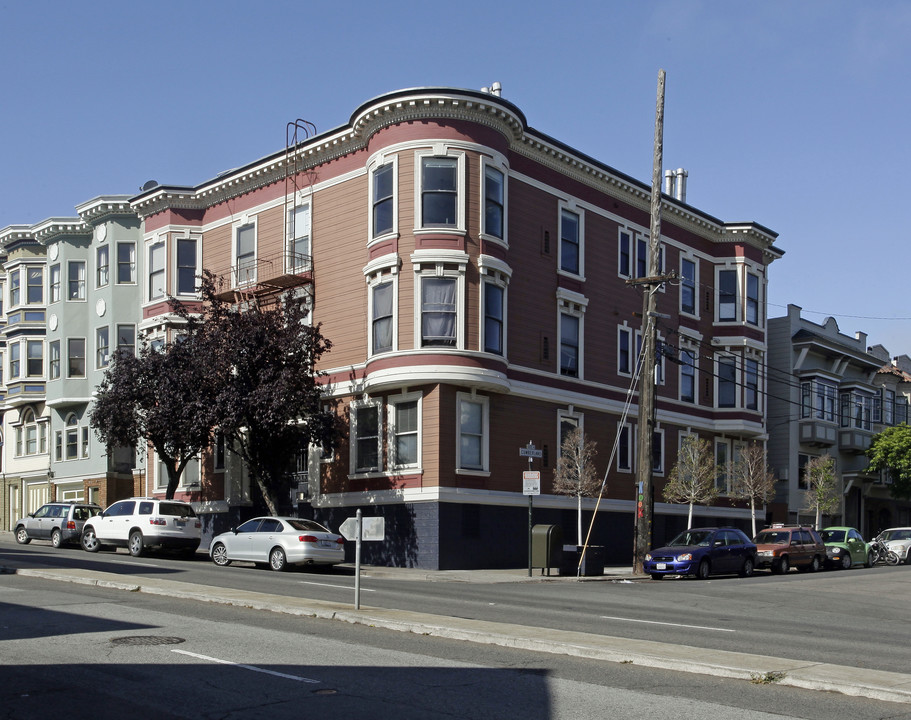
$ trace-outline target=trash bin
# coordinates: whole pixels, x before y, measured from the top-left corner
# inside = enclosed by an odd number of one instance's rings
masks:
[[[583,546],[569,545],[564,545],[560,570],[560,575],[574,575],[578,574],[582,576],[600,576],[604,574],[604,566],[605,550],[604,546],[598,546],[588,545],[582,557]],[[582,563],[580,568],[580,557]]]
[[[547,525],[539,524],[532,527],[532,558],[531,567],[536,568],[540,567],[543,575],[546,568],[548,576],[551,568],[560,568],[563,554],[563,547],[562,528],[557,525]]]

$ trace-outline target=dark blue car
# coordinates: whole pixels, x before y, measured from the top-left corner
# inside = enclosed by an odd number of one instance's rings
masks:
[[[680,533],[666,546],[651,550],[646,556],[643,564],[644,570],[653,579],[659,580],[668,575],[693,575],[699,579],[704,579],[713,574],[738,574],[742,577],[752,576],[755,565],[756,546],[743,532],[735,528],[692,528]]]

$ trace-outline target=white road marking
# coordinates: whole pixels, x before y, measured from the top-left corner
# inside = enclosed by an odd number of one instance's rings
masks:
[[[662,625],[694,629],[698,629],[725,632],[737,632],[733,629],[709,627],[657,621],[608,616],[601,616],[602,619],[607,619],[641,623]]]
[[[233,662],[199,654],[177,649],[171,649],[172,652],[208,661],[237,667],[271,675],[287,679],[308,683],[319,684],[321,681],[303,677],[286,674],[240,663]]]
[[[348,586],[342,586],[324,583],[313,582],[309,581],[299,581],[300,584],[305,584],[326,587],[337,588],[349,590],[353,590],[355,588]],[[361,591],[364,592],[374,592],[377,590],[364,588],[362,586]]]

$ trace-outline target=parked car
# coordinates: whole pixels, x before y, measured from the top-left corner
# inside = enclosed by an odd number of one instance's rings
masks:
[[[901,563],[911,564],[911,532],[911,527],[901,527],[899,528],[892,528],[882,531],[878,536],[885,544],[888,548],[896,553]]]
[[[32,539],[49,540],[54,547],[58,548],[65,544],[75,543],[79,542],[85,521],[102,512],[101,506],[91,503],[63,502],[52,502],[42,506],[36,511],[17,521],[14,527],[14,535],[19,544],[28,544]]]
[[[807,526],[791,526],[781,525],[761,530],[752,541],[757,545],[756,568],[770,568],[773,573],[786,574],[792,566],[801,571],[817,572],[824,565],[826,558],[826,547],[815,529]]]
[[[194,553],[201,542],[201,523],[192,506],[186,502],[145,497],[118,501],[84,524],[80,545],[88,552],[97,552],[105,546],[126,547],[132,556],[141,556],[149,547],[157,547],[180,550],[188,554]]]
[[[738,574],[746,578],[753,574],[756,558],[756,545],[738,528],[691,528],[680,533],[666,546],[651,550],[644,558],[644,571],[657,581],[669,575],[693,575],[699,579],[704,579],[713,574]]]
[[[869,544],[864,541],[860,533],[855,528],[835,526],[823,529],[820,535],[826,547],[827,557],[827,565],[839,569],[849,569],[855,565],[872,566],[872,557]]]
[[[288,517],[257,517],[215,537],[210,546],[209,554],[216,565],[225,566],[236,560],[263,564],[267,563],[272,570],[281,571],[292,565],[319,565],[330,566],[344,561],[344,538],[312,520]]]

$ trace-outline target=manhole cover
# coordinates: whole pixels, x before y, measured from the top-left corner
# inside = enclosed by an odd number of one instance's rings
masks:
[[[112,645],[119,646],[146,646],[169,645],[179,644],[185,642],[185,639],[177,637],[161,636],[131,636],[115,638],[111,640]]]

